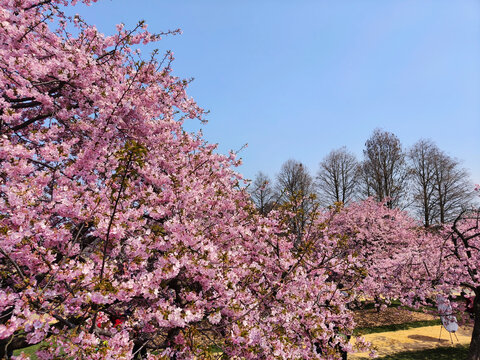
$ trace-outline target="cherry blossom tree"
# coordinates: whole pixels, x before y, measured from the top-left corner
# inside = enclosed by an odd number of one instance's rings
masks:
[[[332,276],[343,289],[353,291],[358,296],[376,299],[384,298],[387,302],[393,299],[398,299],[409,305],[413,305],[421,299],[425,299],[431,291],[431,282],[428,277],[412,276],[412,274],[425,274],[424,257],[439,237],[430,233],[421,227],[419,223],[404,211],[388,208],[385,203],[380,203],[370,198],[366,200],[352,203],[348,206],[339,205],[318,216],[317,223],[326,225],[317,227],[322,235],[317,233],[308,235],[314,238],[323,236],[336,241],[335,245],[321,242],[319,256],[325,253],[332,255],[329,267],[332,272]]]
[[[431,299],[438,293],[449,294],[450,286],[434,286],[438,282],[438,271],[429,273],[429,269],[436,269],[442,256],[439,250],[444,242],[441,233],[431,233],[404,211],[389,208],[385,203],[379,203],[373,197],[364,201],[354,202],[347,206],[339,204],[326,210],[318,208],[310,213],[302,239],[293,251],[303,255],[305,269],[326,268],[328,276],[325,281],[344,297],[345,305],[349,312],[356,309],[359,298],[372,300],[379,306],[399,299],[403,305],[414,306],[431,305]],[[292,217],[296,214],[286,212],[285,224],[289,225],[288,216]],[[353,334],[342,328],[342,333],[348,337]],[[295,229],[289,229],[291,235],[295,236]]]
[[[59,5],[70,5],[67,0],[0,0],[0,254],[0,356],[10,356],[12,350],[41,342],[39,359],[53,359],[59,356],[89,359],[138,358],[159,359],[218,358],[218,351],[233,357],[292,359],[336,359],[351,348],[343,334],[351,334],[354,324],[346,305],[351,299],[340,292],[330,278],[329,264],[308,248],[294,249],[294,240],[274,213],[266,218],[258,215],[242,186],[242,178],[232,170],[238,163],[233,153],[226,156],[215,153],[215,145],[208,144],[198,135],[185,132],[182,124],[189,118],[202,119],[202,110],[185,94],[188,83],[171,75],[172,54],[143,61],[134,46],[159,40],[164,34],[151,34],[143,23],[129,31],[119,24],[115,35],[105,36],[77,16],[71,19],[60,12]],[[336,246],[324,247],[322,256],[332,259]],[[69,26],[76,26],[75,35],[69,33]]]
[[[442,248],[442,277],[446,286],[455,289],[461,288],[467,290],[473,296],[473,306],[471,310],[474,318],[474,326],[469,351],[469,360],[480,360],[480,248],[480,210],[463,210],[452,223],[445,227],[444,234],[445,242]],[[465,303],[460,303],[460,310],[465,313]]]
[[[406,303],[427,303],[439,295],[442,299],[460,297],[462,292],[473,298],[471,310],[473,316],[474,326],[469,351],[468,360],[480,360],[480,354],[480,217],[479,209],[461,210],[453,222],[427,230],[424,235],[409,242],[408,248],[397,263],[402,265],[397,272],[400,283],[405,282],[410,289],[409,296]],[[451,303],[453,311],[463,321],[469,317],[466,301],[456,301]],[[400,284],[392,280],[392,284]]]

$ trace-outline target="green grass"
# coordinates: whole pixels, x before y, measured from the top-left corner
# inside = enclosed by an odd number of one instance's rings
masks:
[[[441,325],[441,319],[436,319],[434,320],[427,320],[410,322],[399,324],[395,324],[376,326],[372,327],[358,328],[354,330],[354,335],[363,335],[382,332],[404,330],[427,326]]]
[[[37,358],[37,356],[35,354],[36,350],[37,352],[42,344],[43,343],[39,343],[28,347],[16,350],[12,353],[16,356],[18,356],[23,352],[28,355],[29,355],[32,360],[36,360]]]
[[[432,349],[418,351],[404,352],[399,353],[382,357],[375,358],[378,360],[466,360],[468,353],[468,346],[458,345],[454,347],[443,347]],[[371,358],[361,358],[366,360]]]

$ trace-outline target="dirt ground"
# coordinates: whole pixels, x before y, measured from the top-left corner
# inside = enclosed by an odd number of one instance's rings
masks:
[[[431,326],[388,332],[368,334],[363,337],[375,346],[378,356],[390,355],[399,352],[429,349],[437,347],[446,347],[460,344],[465,345],[469,344],[472,330],[472,327],[461,327],[454,336],[450,340],[450,335],[444,328],[440,334],[441,325]],[[354,354],[349,354],[348,359],[353,360],[368,358],[368,353],[358,353]]]
[[[471,334],[473,329],[471,325],[460,326],[458,331],[454,334],[450,334],[441,325],[436,325],[409,329],[369,334],[362,336],[374,346],[379,356],[390,355],[399,352],[429,349],[439,347],[453,346],[459,344],[466,345],[470,343]],[[363,310],[356,313],[355,317],[359,327],[364,327],[406,323],[407,322],[438,319],[438,317],[429,314],[419,313],[397,308],[388,308],[379,312],[375,310]],[[368,358],[368,353],[359,353],[355,354],[349,354],[349,359],[355,360]]]

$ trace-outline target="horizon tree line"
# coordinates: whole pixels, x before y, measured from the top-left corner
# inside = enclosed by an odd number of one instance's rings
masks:
[[[468,170],[462,167],[460,160],[449,155],[440,149],[431,139],[420,139],[411,147],[405,150],[396,134],[379,129],[375,129],[370,137],[365,143],[362,160],[358,160],[356,156],[344,146],[331,151],[320,161],[316,174],[312,175],[306,166],[297,160],[290,159],[284,162],[274,182],[263,172],[259,171],[248,189],[254,203],[260,214],[265,215],[273,209],[287,203],[295,204],[291,211],[299,214],[293,220],[292,227],[300,238],[309,212],[316,206],[327,207],[340,203],[346,205],[352,202],[372,197],[380,202],[384,201],[388,208],[397,208],[408,211],[417,217],[427,227],[437,224],[442,224],[453,221],[461,211],[472,206],[474,197],[473,184]]]

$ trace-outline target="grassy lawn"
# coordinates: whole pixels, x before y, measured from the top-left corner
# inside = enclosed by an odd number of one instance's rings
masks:
[[[404,352],[377,358],[375,359],[379,360],[464,360],[467,358],[468,350],[468,346],[457,345],[459,346],[444,348],[438,348],[419,351],[408,352]],[[366,360],[370,358],[361,358]]]
[[[428,320],[409,322],[401,324],[395,324],[376,326],[372,327],[360,328],[355,329],[354,335],[363,335],[382,332],[404,330],[427,326],[441,325],[441,319],[436,319],[434,320]]]

